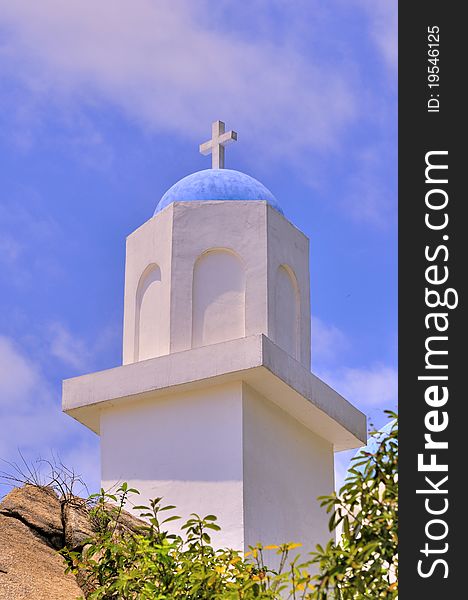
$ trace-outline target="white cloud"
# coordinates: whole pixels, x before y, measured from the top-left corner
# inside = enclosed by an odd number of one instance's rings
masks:
[[[394,409],[397,401],[398,383],[397,370],[391,366],[379,363],[359,368],[338,366],[338,360],[343,365],[343,353],[349,350],[352,341],[338,328],[332,324],[328,324],[316,317],[312,317],[312,370],[321,378],[333,388],[361,410],[367,413],[376,409]]]
[[[224,0],[214,4],[205,0],[72,0],[14,1],[0,0],[0,24],[4,31],[0,55],[8,88],[2,98],[9,121],[5,126],[14,144],[26,150],[33,146],[35,137],[51,133],[43,124],[52,117],[54,133],[75,158],[90,168],[108,169],[114,158],[112,147],[83,108],[104,107],[117,110],[151,134],[171,132],[190,141],[195,153],[199,142],[207,137],[211,120],[221,118],[237,130],[253,169],[271,168],[279,160],[294,167],[306,185],[319,188],[327,181],[318,155],[335,156],[349,146],[350,125],[363,116],[371,119],[369,129],[379,138],[397,114],[389,115],[385,94],[366,85],[365,66],[347,45],[352,40],[339,40],[325,56],[322,48],[330,46],[325,33],[334,22],[333,12],[341,10],[341,0],[326,7],[316,0],[287,3],[282,0],[256,0],[243,6]],[[386,224],[395,201],[381,183],[382,171],[362,169],[350,183],[348,199],[340,204],[357,220],[373,225]],[[396,81],[397,4],[388,0],[355,0],[354,8],[366,15],[362,35],[369,35]],[[368,153],[380,151],[373,143]]]
[[[6,31],[2,54],[10,66],[10,72],[20,73],[23,85],[42,102],[109,101],[150,129],[170,130],[199,142],[213,118],[222,118],[240,130],[251,145],[260,144],[264,150],[294,159],[302,148],[329,148],[339,142],[340,131],[355,115],[355,81],[348,72],[349,66],[305,58],[291,41],[255,36],[248,38],[230,32],[213,30],[209,25],[210,3],[185,0],[103,0],[98,3],[87,0],[45,0],[39,3],[22,0],[11,2],[0,0],[3,25]]]
[[[121,329],[114,324],[104,326],[98,331],[93,331],[93,338],[91,342],[74,332],[64,323],[60,321],[54,321],[44,328],[41,335],[46,341],[47,350],[50,355],[80,374],[93,370],[96,366],[96,360],[108,353],[110,349],[115,347],[116,343],[120,344],[121,340]]]
[[[28,356],[20,346],[6,336],[0,336],[0,410],[2,425],[2,435],[0,441],[0,457],[4,458],[15,453],[19,446],[30,448],[36,444],[41,448],[47,440],[53,446],[54,439],[60,432],[60,410],[51,388],[41,371],[40,366]]]
[[[49,348],[51,355],[60,360],[65,364],[77,370],[84,371],[88,368],[91,356],[91,353],[84,340],[77,336],[72,334],[65,325],[59,322],[55,322],[50,325],[48,334]]]
[[[23,413],[21,403],[24,398],[35,395],[37,390],[41,396],[42,383],[40,375],[36,365],[20,352],[20,350],[12,340],[4,336],[0,336],[0,400],[2,408],[11,407],[15,407]]]
[[[2,430],[0,438],[0,459],[18,463],[19,458],[18,449],[22,452],[27,459],[33,461],[39,458],[48,458],[53,453],[59,455],[64,463],[76,469],[77,473],[83,471],[88,482],[95,488],[98,476],[98,452],[96,436],[86,430],[61,412],[59,395],[48,382],[41,371],[40,365],[31,359],[21,347],[8,337],[0,336],[0,419]],[[0,463],[0,471],[9,471],[8,465]]]
[[[358,4],[362,6],[368,13],[370,20],[371,34],[372,38],[382,57],[392,72],[396,72],[398,61],[398,3],[394,0],[357,0]]]
[[[312,365],[332,362],[344,351],[349,347],[349,342],[345,334],[339,328],[332,324],[327,324],[319,318],[312,316],[311,333],[311,337]]]
[[[388,423],[388,419],[383,417],[383,410],[396,410],[398,394],[398,382],[397,369],[384,365],[375,365],[368,368],[347,368],[339,369],[333,372],[323,372],[319,374],[324,380],[358,408],[369,416],[368,425],[369,430],[380,427]],[[343,452],[335,453],[335,489],[339,490],[343,484],[350,466],[350,461],[359,450],[355,449]],[[373,424],[370,422],[376,420]]]
[[[354,404],[364,411],[374,408],[390,409],[394,409],[397,401],[398,385],[397,370],[387,365],[375,365],[367,368],[344,368],[333,371],[323,371],[319,373],[319,376],[337,391]]]

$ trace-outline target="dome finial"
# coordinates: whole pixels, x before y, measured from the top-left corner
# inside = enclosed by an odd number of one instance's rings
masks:
[[[212,123],[212,138],[199,146],[200,153],[204,155],[212,154],[212,169],[225,169],[225,145],[233,141],[237,141],[237,133],[232,130],[225,132],[225,123],[219,120]]]

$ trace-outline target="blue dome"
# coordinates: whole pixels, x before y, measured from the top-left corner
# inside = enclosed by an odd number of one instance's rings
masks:
[[[206,169],[189,175],[175,183],[163,196],[157,206],[154,214],[156,214],[175,201],[185,202],[190,201],[216,200],[229,201],[235,200],[250,201],[262,200],[267,202],[280,212],[283,212],[272,193],[261,183],[252,177],[236,170],[226,169]]]

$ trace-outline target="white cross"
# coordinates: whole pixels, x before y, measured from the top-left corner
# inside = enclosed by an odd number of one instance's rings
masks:
[[[219,120],[212,123],[212,138],[199,146],[200,153],[204,155],[212,154],[212,169],[221,169],[225,167],[225,145],[233,141],[237,141],[237,133],[234,131],[225,132],[225,123]]]

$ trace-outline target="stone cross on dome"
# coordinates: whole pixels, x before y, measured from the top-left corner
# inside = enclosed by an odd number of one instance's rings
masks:
[[[219,120],[212,123],[212,138],[199,146],[200,153],[204,155],[212,154],[212,169],[221,169],[225,168],[225,146],[229,143],[237,140],[237,133],[232,130],[225,132],[225,123]]]

